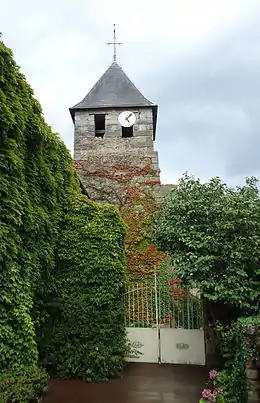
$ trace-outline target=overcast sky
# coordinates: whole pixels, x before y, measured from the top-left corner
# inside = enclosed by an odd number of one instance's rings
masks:
[[[17,62],[21,67],[43,108],[47,122],[59,133],[69,149],[73,149],[73,126],[68,109],[82,99],[112,62],[112,48],[105,44],[112,39],[114,22],[117,26],[117,37],[123,44],[118,51],[118,62],[130,78],[144,95],[159,105],[158,125],[156,145],[159,155],[162,183],[173,183],[186,171],[205,180],[216,175],[233,185],[242,183],[245,176],[260,176],[260,0],[127,0],[11,0],[0,0],[0,28],[5,44],[13,50]]]

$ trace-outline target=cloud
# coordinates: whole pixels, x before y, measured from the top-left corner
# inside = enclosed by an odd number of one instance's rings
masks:
[[[42,105],[47,121],[61,136],[69,148],[73,150],[73,127],[68,108],[82,99],[107,68],[112,58],[112,49],[105,44],[112,39],[112,23],[117,23],[118,39],[124,43],[118,51],[118,60],[126,72],[145,96],[159,104],[159,118],[156,144],[159,154],[163,182],[174,182],[183,172],[188,171],[204,179],[218,174],[230,183],[240,183],[246,175],[260,175],[260,163],[257,155],[259,148],[258,90],[259,86],[260,52],[259,48],[260,30],[258,23],[260,12],[260,0],[165,0],[160,4],[154,0],[111,1],[100,0],[50,1],[16,0],[12,2],[1,0],[0,26],[6,44],[13,49],[16,58]]]
[[[260,30],[258,25],[259,13],[229,32],[218,36],[212,44],[188,60],[180,60],[175,65],[171,73],[165,69],[161,89],[157,94],[160,101],[160,121],[158,134],[164,132],[164,142],[158,137],[158,146],[161,155],[172,155],[162,161],[162,171],[166,173],[166,181],[170,179],[168,172],[175,172],[177,177],[187,170],[198,176],[206,178],[217,175],[232,183],[241,182],[245,176],[255,175],[260,176],[260,160],[257,155],[260,143],[259,138],[259,124],[258,113],[260,105],[258,91],[260,84],[259,70],[260,66],[260,52],[259,48]]]

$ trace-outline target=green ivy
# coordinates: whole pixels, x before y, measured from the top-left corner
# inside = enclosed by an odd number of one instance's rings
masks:
[[[122,366],[125,337],[123,310],[124,264],[123,241],[124,229],[115,208],[103,207],[89,201],[81,192],[70,155],[64,144],[45,122],[40,105],[33,96],[33,92],[15,62],[11,50],[0,42],[0,64],[3,68],[3,73],[0,77],[0,281],[0,373],[4,379],[9,377],[11,370],[21,374],[25,367],[37,368],[39,358],[42,363],[53,365],[63,377],[75,375],[88,379],[99,379],[116,373]]]
[[[80,189],[74,171],[71,157],[64,144],[45,122],[40,105],[33,97],[33,92],[15,62],[11,50],[0,42],[0,63],[3,67],[3,73],[0,78],[0,241],[0,368],[0,374],[8,378],[11,371],[21,372],[28,366],[36,369],[38,362],[38,353],[36,335],[36,330],[40,328],[39,324],[40,314],[34,307],[46,290],[46,280],[55,267],[54,252],[58,234],[58,224],[62,209],[70,194],[79,193]],[[5,394],[12,393],[12,383],[8,382],[10,391],[5,390]]]
[[[27,135],[26,128],[29,117],[34,114],[31,99],[31,91],[14,62],[10,51],[0,42],[0,64],[4,66],[4,74],[1,78],[0,85],[0,213],[1,220],[0,225],[0,282],[1,286],[0,303],[0,370],[4,371],[10,368],[23,366],[29,364],[37,364],[37,349],[35,339],[35,331],[30,314],[33,304],[33,297],[31,289],[31,281],[32,271],[30,265],[31,256],[24,246],[23,220],[27,213],[30,200],[27,191],[27,184],[25,172],[25,159]]]
[[[124,294],[125,278],[124,251],[124,240],[125,228],[114,206],[102,206],[89,201],[83,196],[79,196],[68,206],[60,223],[60,233],[56,257],[56,269],[53,278],[53,297],[48,301],[54,312],[56,304],[56,319],[53,332],[48,335],[51,339],[49,353],[43,355],[49,360],[49,364],[57,371],[59,376],[63,378],[75,377],[90,381],[99,381],[118,374],[121,370],[125,359],[126,349]]]

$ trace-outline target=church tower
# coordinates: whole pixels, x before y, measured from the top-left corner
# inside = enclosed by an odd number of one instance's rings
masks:
[[[142,169],[150,164],[151,170],[150,179],[157,181],[158,185],[160,181],[158,163],[158,155],[154,148],[154,142],[156,134],[157,112],[157,105],[145,98],[128,77],[115,60],[82,101],[73,106],[70,111],[74,124],[74,159],[77,170],[82,183],[88,191],[89,195],[92,200],[103,202],[115,202],[114,188],[108,182],[108,175],[103,175],[103,179],[97,180],[97,172],[113,172],[116,176],[116,168],[122,171],[126,167],[138,167],[141,176]]]

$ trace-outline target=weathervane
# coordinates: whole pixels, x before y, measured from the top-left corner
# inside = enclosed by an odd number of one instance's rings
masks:
[[[113,45],[114,49],[113,58],[114,63],[116,60],[116,47],[117,45],[121,45],[123,43],[121,42],[116,42],[116,33],[115,24],[113,24],[114,28],[113,33],[113,42],[108,42],[107,45]]]

